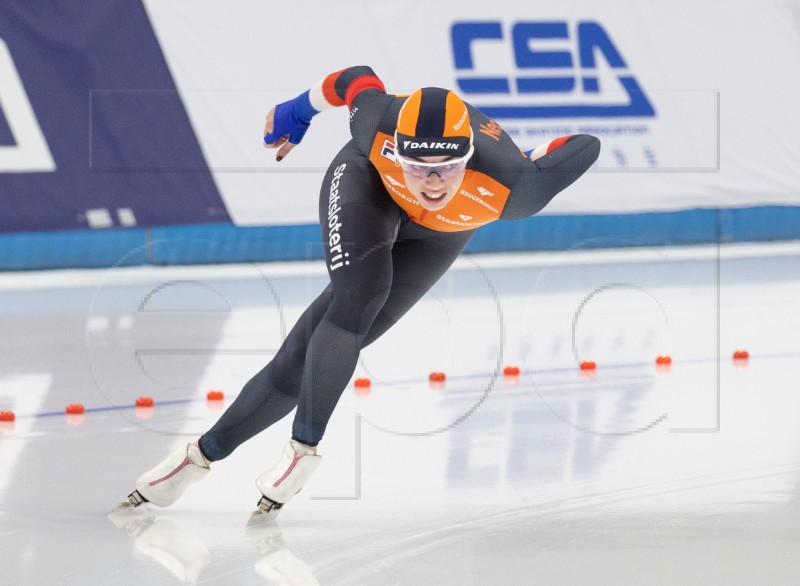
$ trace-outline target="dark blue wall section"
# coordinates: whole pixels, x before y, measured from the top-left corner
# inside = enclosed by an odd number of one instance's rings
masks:
[[[6,43],[58,169],[54,172],[28,173],[0,172],[0,192],[4,200],[4,213],[0,214],[0,232],[80,229],[89,227],[85,212],[90,209],[106,209],[115,225],[120,225],[117,209],[127,208],[133,211],[138,226],[226,222],[229,218],[209,170],[142,3],[138,0],[83,0],[79,2],[54,2],[50,0],[0,0],[0,37]],[[15,144],[4,115],[0,127],[0,140]]]

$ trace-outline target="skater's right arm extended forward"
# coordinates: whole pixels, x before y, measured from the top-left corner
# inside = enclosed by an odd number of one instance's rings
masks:
[[[354,66],[328,75],[312,87],[295,98],[282,103],[271,109],[267,115],[264,131],[264,148],[278,149],[276,160],[280,161],[302,140],[310,124],[312,117],[325,110],[346,105],[350,110],[352,119],[358,109],[353,107],[353,102],[358,95],[366,91],[371,91],[386,94],[384,85],[371,68],[366,66]]]

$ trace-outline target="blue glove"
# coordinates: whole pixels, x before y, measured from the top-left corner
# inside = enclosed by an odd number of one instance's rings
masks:
[[[309,90],[295,98],[280,104],[275,107],[273,122],[273,131],[265,135],[264,142],[268,144],[272,144],[285,135],[289,135],[289,143],[299,144],[303,138],[310,124],[312,117],[319,113],[310,103]]]

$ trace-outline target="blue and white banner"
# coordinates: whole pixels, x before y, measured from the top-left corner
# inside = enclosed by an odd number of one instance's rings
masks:
[[[257,145],[265,113],[275,103],[297,95],[326,74],[349,65],[368,64],[381,76],[390,92],[408,92],[425,85],[448,86],[498,120],[523,148],[532,148],[555,136],[578,132],[594,133],[604,141],[601,156],[591,173],[558,197],[542,212],[548,214],[617,213],[800,204],[800,117],[796,116],[795,96],[800,94],[800,69],[782,66],[783,60],[800,54],[800,9],[790,0],[727,2],[627,0],[611,3],[580,2],[523,4],[509,0],[433,3],[421,1],[279,4],[274,2],[146,0],[146,7],[232,218],[239,224],[313,223],[322,171],[348,137],[346,112],[330,111],[316,117],[302,145],[279,164]]]
[[[242,226],[316,223],[319,184],[329,161],[349,138],[344,108],[317,116],[302,144],[280,163],[260,145],[264,116],[271,106],[301,93],[327,74],[350,65],[372,65],[391,92],[404,93],[429,84],[452,88],[499,122],[525,150],[564,134],[586,132],[601,137],[604,149],[594,169],[545,208],[544,214],[625,213],[800,204],[800,117],[796,116],[795,96],[800,94],[800,69],[781,65],[800,53],[800,8],[792,0],[690,1],[625,0],[612,3],[577,2],[528,5],[506,0],[450,3],[402,2],[281,3],[246,0],[88,0],[82,3],[0,0],[0,232],[84,227],[139,226],[229,221]]]

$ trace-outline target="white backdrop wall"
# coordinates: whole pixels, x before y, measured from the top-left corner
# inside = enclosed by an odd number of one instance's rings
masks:
[[[562,133],[588,132],[601,137],[604,151],[589,174],[549,204],[543,214],[626,213],[771,205],[800,205],[800,118],[796,104],[800,89],[800,3],[790,0],[693,1],[687,0],[646,0],[543,2],[461,0],[457,2],[406,1],[280,2],[257,0],[145,0],[145,5],[208,162],[232,219],[241,226],[315,223],[319,184],[328,162],[349,137],[344,108],[317,116],[302,145],[280,164],[260,145],[264,116],[271,106],[299,94],[326,74],[351,65],[371,65],[391,92],[408,92],[428,84],[452,88],[477,107],[495,113],[500,106],[515,108],[515,117],[495,116],[523,148],[530,148]],[[486,89],[485,77],[507,82],[509,91],[471,92],[469,82]],[[556,80],[551,90],[534,92],[524,85],[540,83],[543,78]]]

